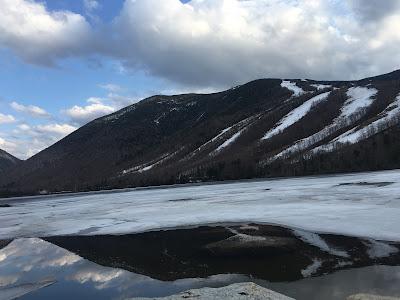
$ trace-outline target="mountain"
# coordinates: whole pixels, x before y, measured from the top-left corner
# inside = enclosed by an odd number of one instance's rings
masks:
[[[20,163],[5,176],[0,176],[1,195],[18,194],[34,194],[42,190],[53,192],[93,190],[110,188],[167,184],[198,181],[298,175],[396,168],[400,167],[400,70],[391,73],[357,81],[329,81],[265,79],[257,80],[222,92],[210,94],[188,94],[172,96],[153,96],[107,116],[94,120],[53,145],[27,160]]]
[[[21,161],[15,157],[5,151],[0,149],[0,174],[4,174],[4,173],[17,165]],[[4,176],[2,175],[0,175],[0,176]]]

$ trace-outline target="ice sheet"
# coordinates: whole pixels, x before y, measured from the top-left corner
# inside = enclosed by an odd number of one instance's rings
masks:
[[[313,232],[332,233],[371,238],[379,240],[400,241],[400,170],[379,172],[359,173],[331,176],[305,177],[278,180],[248,181],[221,184],[180,186],[155,189],[142,189],[126,192],[68,195],[56,197],[42,197],[35,200],[15,201],[5,199],[0,201],[11,204],[12,207],[0,208],[0,239],[19,237],[35,237],[72,234],[79,235],[115,234],[133,233],[173,227],[226,222],[254,222],[275,224]],[[176,201],[182,198],[186,201]],[[355,183],[345,185],[341,183]]]

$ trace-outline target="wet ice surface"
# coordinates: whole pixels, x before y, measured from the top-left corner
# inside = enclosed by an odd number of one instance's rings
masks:
[[[400,170],[391,171],[349,174],[345,175],[308,177],[275,180],[249,181],[208,185],[192,185],[152,189],[142,189],[124,192],[69,195],[54,197],[41,197],[25,201],[5,199],[0,201],[12,205],[0,209],[0,240],[18,237],[39,237],[59,235],[81,235],[120,234],[141,232],[163,228],[229,222],[240,222],[269,223],[316,232],[329,233],[372,238],[377,240],[400,241]]]
[[[341,271],[329,275],[290,282],[273,283],[263,280],[256,280],[244,275],[233,274],[217,275],[206,278],[190,278],[173,281],[162,281],[116,268],[104,267],[89,261],[64,249],[37,238],[24,238],[15,240],[0,251],[0,299],[5,300],[9,295],[1,292],[15,288],[20,292],[29,292],[31,287],[39,285],[43,282],[53,282],[55,283],[21,297],[22,300],[65,299],[124,299],[138,296],[145,297],[166,296],[190,289],[205,287],[219,287],[234,283],[251,281],[299,300],[326,299],[324,300],[344,299],[351,294],[362,292],[374,293],[384,295],[400,295],[400,267],[377,266]]]
[[[26,238],[16,240],[0,251],[0,300],[13,298],[4,298],[3,289],[13,287],[20,287],[19,292],[25,287],[46,280],[56,281],[56,283],[48,287],[43,288],[20,299],[123,299],[127,297],[142,296],[158,296],[174,294],[194,287],[213,286],[223,286],[232,282],[246,281],[244,276],[238,275],[228,275],[214,276],[204,279],[184,279],[171,282],[165,282],[153,279],[149,277],[114,268],[104,267],[84,259],[64,249],[37,238]]]

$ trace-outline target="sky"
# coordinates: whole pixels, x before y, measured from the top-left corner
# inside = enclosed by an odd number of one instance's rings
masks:
[[[320,80],[351,80],[389,72],[400,68],[400,0],[185,0],[0,0],[0,148],[22,159],[27,159],[95,118],[103,116],[154,94],[174,94],[190,92],[209,92],[221,90],[259,78],[308,78]]]

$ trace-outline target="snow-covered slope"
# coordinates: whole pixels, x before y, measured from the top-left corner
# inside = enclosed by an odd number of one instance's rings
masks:
[[[285,157],[297,152],[302,151],[323,140],[341,129],[353,124],[365,114],[365,110],[373,103],[375,97],[378,92],[376,89],[367,87],[350,87],[346,93],[347,99],[341,109],[340,114],[337,118],[334,119],[332,123],[318,132],[296,142],[270,159],[270,161],[280,158]]]
[[[331,92],[327,92],[316,96],[305,102],[301,105],[289,113],[280,120],[273,129],[269,130],[262,138],[262,140],[266,140],[278,134],[298,121],[304,117],[312,108],[314,106],[318,104],[323,101],[327,100]]]
[[[374,97],[379,92],[374,88],[366,87],[362,87],[352,87],[348,89],[347,94],[348,98],[345,103],[341,111],[339,118],[344,118],[349,117],[353,115],[358,112],[360,112],[364,109],[370,106],[374,102]]]
[[[305,93],[305,91],[301,88],[297,86],[296,82],[294,82],[286,80],[282,80],[281,85],[281,87],[286,88],[292,92],[293,93],[293,97],[297,97]]]
[[[323,151],[332,151],[337,148],[344,144],[352,144],[356,143],[386,129],[396,124],[400,123],[400,94],[385,110],[378,115],[376,120],[363,127],[357,126],[337,137],[328,143],[315,148],[312,150],[314,154],[315,153]]]

